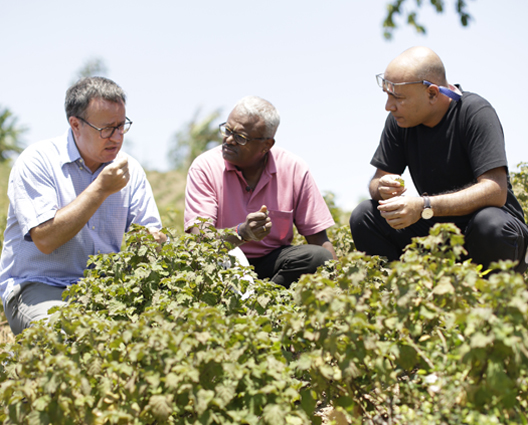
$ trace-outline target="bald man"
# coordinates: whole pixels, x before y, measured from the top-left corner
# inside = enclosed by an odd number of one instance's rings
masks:
[[[528,241],[528,231],[522,210],[512,190],[509,178],[503,131],[496,112],[488,102],[480,96],[448,83],[443,63],[436,53],[426,47],[414,47],[407,50],[390,62],[384,74],[376,75],[379,85],[387,95],[385,109],[389,112],[379,145],[371,161],[376,170],[369,186],[371,199],[360,204],[353,212],[350,219],[351,230],[357,249],[371,255],[382,255],[392,261],[398,259],[403,249],[414,237],[427,235],[433,225],[440,222],[454,222],[465,235],[465,247],[473,261],[488,268],[491,262],[506,259],[517,261],[516,272],[526,271],[526,249]],[[406,189],[399,179],[407,166],[420,196],[403,196]]]

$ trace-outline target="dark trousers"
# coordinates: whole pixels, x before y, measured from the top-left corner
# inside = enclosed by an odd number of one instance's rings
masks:
[[[508,259],[520,261],[515,270],[523,274],[527,267],[525,257],[528,241],[528,228],[525,223],[514,217],[504,209],[493,207],[487,207],[480,210],[471,215],[462,217],[434,217],[429,220],[422,219],[407,228],[398,230],[391,228],[377,209],[378,201],[369,200],[361,203],[353,211],[350,218],[350,226],[353,239],[357,249],[371,255],[385,256],[391,261],[397,260],[400,256],[404,247],[408,245],[413,237],[428,236],[430,228],[439,222],[452,222],[459,227],[465,237],[465,247],[474,262],[488,268],[491,262]]]
[[[290,246],[283,246],[262,257],[254,258],[248,258],[249,263],[254,266],[255,271],[260,279],[268,278],[275,283],[283,286],[287,288],[303,274],[314,273],[318,267],[322,265],[327,261],[333,259],[332,254],[322,246],[309,244],[308,245]]]

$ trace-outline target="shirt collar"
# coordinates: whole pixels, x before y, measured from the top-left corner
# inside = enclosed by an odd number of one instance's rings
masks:
[[[65,149],[60,149],[60,158],[61,166],[66,164],[75,162],[82,159],[82,158],[78,149],[75,142],[72,130],[71,131],[71,127],[67,132],[63,137],[64,137],[63,143],[65,143]]]
[[[274,158],[273,152],[271,149],[268,153],[268,160],[265,168],[263,172],[263,173],[274,174],[277,172],[275,159]],[[238,171],[238,168],[233,164],[225,160],[224,161],[226,170],[229,171]]]

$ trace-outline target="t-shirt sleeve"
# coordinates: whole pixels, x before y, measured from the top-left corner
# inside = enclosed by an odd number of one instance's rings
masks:
[[[403,137],[402,130],[398,127],[395,119],[389,114],[386,120],[385,124],[378,147],[371,161],[371,165],[386,172],[394,174],[403,174],[407,165],[407,162],[405,158],[405,152],[403,146]]]
[[[309,236],[327,229],[335,224],[328,207],[315,182],[309,170],[306,170],[300,178],[301,183],[297,190],[297,200],[294,215],[294,222],[300,234],[304,236]]]
[[[202,218],[209,219],[216,227],[218,214],[218,204],[217,195],[213,185],[208,177],[208,173],[198,165],[192,164],[188,172],[185,194],[184,230],[186,230],[197,222],[197,218]]]
[[[45,161],[39,154],[33,152],[29,153],[20,156],[11,171],[8,190],[8,197],[11,205],[14,211],[25,241],[32,241],[31,237],[29,233],[31,229],[53,218],[58,210],[58,195],[53,176],[47,171]]]
[[[132,164],[131,158],[129,158],[129,164],[134,167],[134,172],[135,178],[133,183],[135,188],[131,191],[131,195],[129,211],[127,222],[127,231],[132,223],[151,228],[161,229],[162,225],[161,220],[150,183],[148,181],[145,173],[141,166],[137,163]]]
[[[462,123],[465,123],[465,137],[468,156],[475,179],[488,171],[498,167],[507,166],[507,160],[503,130],[501,124],[494,108],[482,98],[480,102],[469,103],[467,107],[463,109]]]

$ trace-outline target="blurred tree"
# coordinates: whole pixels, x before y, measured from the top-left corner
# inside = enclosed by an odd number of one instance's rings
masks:
[[[108,69],[103,59],[95,57],[96,58],[91,58],[86,61],[77,72],[73,82],[71,83],[73,84],[80,79],[85,77],[100,76],[106,76],[108,73]]]
[[[21,135],[28,130],[24,127],[17,126],[17,120],[8,108],[0,108],[0,162],[5,162],[10,159],[12,154],[20,153],[23,149],[21,139]]]
[[[393,33],[398,27],[394,20],[395,15],[406,15],[407,20],[407,24],[415,28],[418,33],[426,34],[426,28],[417,22],[417,11],[422,6],[423,0],[416,0],[416,5],[408,10],[404,10],[404,5],[407,5],[411,2],[404,0],[392,0],[387,5],[387,14],[383,23],[384,37],[389,40],[392,39]],[[467,4],[465,0],[455,0],[455,8],[460,20],[462,26],[467,26],[471,17],[467,12]],[[444,9],[445,0],[429,0],[431,4],[435,9],[437,13],[442,13]]]
[[[174,147],[170,149],[168,156],[172,168],[181,171],[186,171],[197,156],[208,149],[220,143],[222,139],[217,124],[213,122],[220,116],[222,110],[218,109],[209,114],[202,120],[198,122],[198,117],[200,113],[200,109],[198,109],[195,114],[192,120],[185,125],[183,130],[178,131],[174,137]]]

